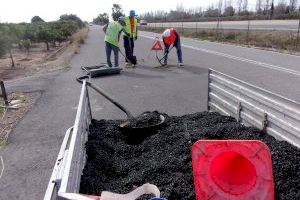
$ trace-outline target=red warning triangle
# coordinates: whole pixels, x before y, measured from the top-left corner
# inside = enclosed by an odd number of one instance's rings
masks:
[[[156,41],[153,46],[152,49],[153,50],[162,50],[162,46],[160,42],[161,41]]]

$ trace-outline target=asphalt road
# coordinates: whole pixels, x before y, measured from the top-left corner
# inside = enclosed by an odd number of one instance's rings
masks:
[[[139,63],[136,69],[124,69],[121,75],[117,75],[94,79],[94,83],[101,87],[136,115],[147,110],[157,110],[172,115],[181,115],[206,110],[207,92],[207,69],[212,68],[284,96],[295,100],[300,101],[300,57],[253,49],[182,38],[184,67],[177,67],[176,54],[174,50],[170,53],[169,66],[165,68],[161,68],[155,58],[155,53],[149,51],[153,43],[153,38],[158,34],[143,32],[139,32],[139,38],[135,44],[135,51]],[[92,26],[86,43],[81,47],[80,53],[74,56],[71,62],[72,69],[66,71],[62,71],[35,77],[6,82],[9,91],[23,91],[40,92],[41,96],[34,107],[23,119],[10,135],[8,145],[0,150],[0,155],[3,159],[5,167],[0,182],[0,199],[42,199],[61,143],[66,129],[74,123],[76,110],[80,91],[80,85],[74,81],[76,77],[83,74],[80,67],[96,65],[105,61],[105,55],[103,43],[103,34],[99,26]],[[99,119],[114,119],[125,118],[125,114],[94,92],[90,90],[93,117]],[[124,65],[123,57],[120,65]]]
[[[277,30],[294,31],[298,31],[299,24],[299,20],[252,20],[249,25],[251,30]],[[162,27],[190,28],[209,29],[213,29],[217,27],[217,22],[182,22],[184,23],[178,22],[170,22],[165,23],[148,23],[147,27],[148,26],[157,27]],[[240,29],[244,30],[248,29],[248,21],[222,21],[220,24],[220,28],[227,29]]]

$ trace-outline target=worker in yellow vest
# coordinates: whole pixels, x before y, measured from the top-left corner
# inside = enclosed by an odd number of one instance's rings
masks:
[[[129,16],[127,16],[125,17],[125,21],[126,25],[125,26],[125,31],[129,34],[127,35],[123,35],[124,45],[126,58],[125,60],[127,64],[135,63],[133,53],[134,45],[134,41],[137,40],[137,20],[136,15],[134,10],[131,10]]]
[[[110,59],[111,55],[111,51],[115,52],[114,53],[114,58],[115,64],[114,62],[114,67],[118,67],[119,65],[118,61],[119,45],[119,41],[122,30],[125,34],[125,30],[124,28],[125,24],[125,20],[124,17],[119,17],[118,22],[114,21],[112,22],[110,22],[103,27],[103,30],[105,34],[105,39],[104,37],[107,60],[107,63],[109,67],[112,67],[112,64]]]

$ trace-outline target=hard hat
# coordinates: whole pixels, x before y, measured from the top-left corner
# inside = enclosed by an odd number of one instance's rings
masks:
[[[119,22],[125,22],[125,18],[122,16],[121,15],[118,19]]]
[[[170,29],[166,29],[163,33],[163,37],[170,37],[171,34]]]
[[[136,16],[135,11],[136,10],[130,10],[130,12],[129,16],[132,17]]]

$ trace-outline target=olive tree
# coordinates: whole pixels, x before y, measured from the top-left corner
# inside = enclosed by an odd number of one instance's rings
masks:
[[[12,52],[13,44],[18,44],[20,40],[20,38],[22,34],[19,28],[14,24],[1,24],[0,27],[0,42],[1,46],[0,51],[2,56],[6,54],[8,52],[10,56],[11,60],[11,67],[13,68],[15,67],[15,63],[14,61]]]
[[[112,11],[112,17],[114,21],[117,21],[119,17],[124,16],[122,8],[120,4],[113,4]]]
[[[38,23],[45,22],[42,18],[38,16],[34,16],[31,20],[31,23]]]

